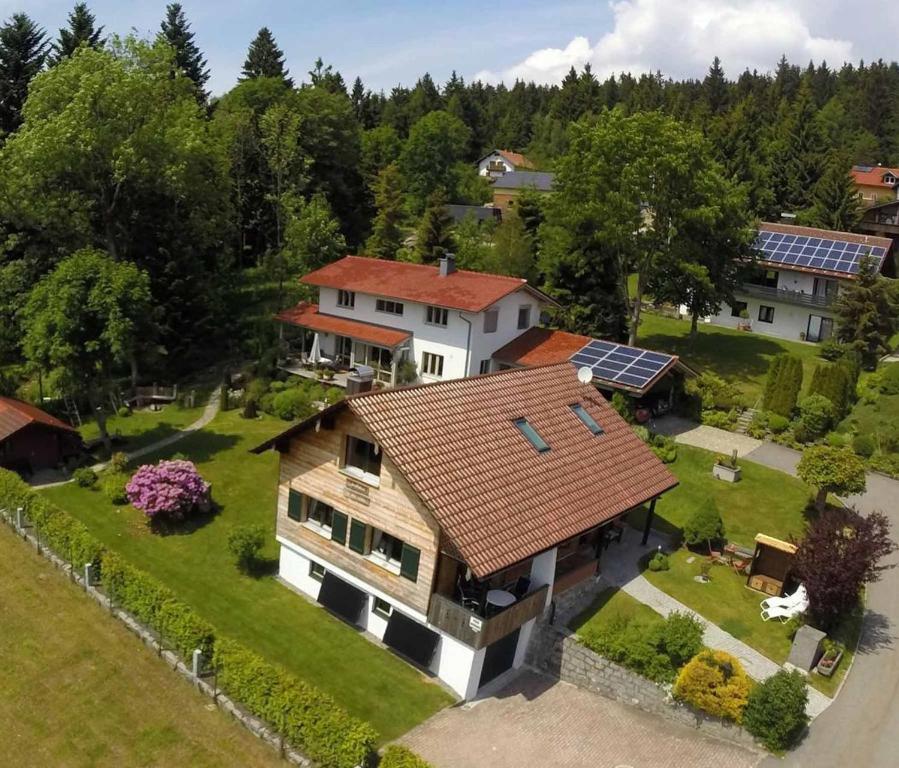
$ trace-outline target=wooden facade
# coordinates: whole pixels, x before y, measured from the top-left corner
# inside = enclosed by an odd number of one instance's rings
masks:
[[[290,441],[287,451],[281,453],[277,518],[277,534],[302,547],[311,553],[361,579],[374,588],[427,615],[438,551],[439,528],[436,521],[388,457],[382,456],[379,485],[375,487],[344,472],[342,467],[347,435],[351,435],[372,442],[376,442],[361,421],[348,410],[343,410],[328,428],[323,423],[317,431],[308,431]],[[288,499],[290,489],[328,504],[351,519],[382,530],[421,551],[416,582],[396,574],[345,546],[329,540],[305,524],[288,518]]]

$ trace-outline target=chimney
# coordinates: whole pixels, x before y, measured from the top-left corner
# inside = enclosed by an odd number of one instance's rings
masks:
[[[456,271],[454,254],[450,253],[446,253],[439,261],[439,273],[440,277],[445,277]]]
[[[373,367],[359,364],[347,377],[347,395],[353,395],[371,391],[373,386],[374,372]]]

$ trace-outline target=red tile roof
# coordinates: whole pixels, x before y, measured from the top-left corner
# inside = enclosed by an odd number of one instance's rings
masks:
[[[546,328],[532,327],[494,353],[493,358],[498,361],[512,365],[527,366],[536,366],[566,362],[577,352],[592,341],[591,337]]]
[[[535,169],[536,168],[535,164],[522,154],[508,150],[500,149],[496,151],[511,165],[515,168]]]
[[[25,427],[34,424],[41,424],[51,428],[63,430],[77,434],[77,430],[70,425],[32,405],[12,398],[0,396],[0,441],[4,440]]]
[[[894,178],[899,179],[899,168],[894,168],[879,166],[853,166],[851,173],[856,184],[866,186],[878,186],[887,189],[892,189],[896,186],[895,182],[892,184],[888,184],[883,181],[883,176],[888,173],[892,174]]]
[[[453,272],[445,277],[439,277],[439,267],[355,256],[347,256],[301,278],[301,282],[315,286],[346,290],[472,312],[483,311],[507,295],[524,288],[549,304],[550,299],[527,285],[527,281],[519,278],[460,270]]]
[[[385,347],[394,348],[410,337],[411,332],[319,313],[318,305],[301,302],[294,307],[284,310],[275,316],[278,321],[320,332],[332,333]]]
[[[344,400],[332,410],[348,408],[359,417],[438,521],[443,536],[481,579],[525,559],[613,518],[677,485],[676,479],[595,389],[578,381],[574,368],[568,362],[559,365],[516,369],[493,374],[359,395]],[[525,417],[551,448],[538,453],[514,424]],[[258,453],[313,426],[320,414],[256,448]],[[595,436],[569,407],[580,403],[605,431]]]

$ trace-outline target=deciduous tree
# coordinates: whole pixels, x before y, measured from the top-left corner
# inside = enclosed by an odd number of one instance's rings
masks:
[[[814,445],[804,450],[797,467],[797,474],[807,484],[817,489],[815,505],[819,513],[825,510],[827,494],[832,493],[842,495],[863,493],[866,487],[865,468],[863,462],[853,453],[846,449],[824,445]]]
[[[463,159],[470,131],[459,119],[443,111],[434,111],[425,115],[413,125],[399,159],[399,165],[404,177],[406,190],[410,198],[410,206],[413,212],[420,213],[428,203],[429,196],[439,187],[443,188],[448,198],[453,200],[456,192],[455,165]]]

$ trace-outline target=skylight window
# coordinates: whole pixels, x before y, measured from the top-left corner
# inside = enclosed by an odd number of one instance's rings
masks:
[[[570,408],[585,426],[595,435],[605,434],[602,428],[581,404],[574,404],[570,406]]]
[[[527,419],[522,418],[515,421],[516,426],[536,450],[541,453],[549,451],[550,447],[537,432]]]

